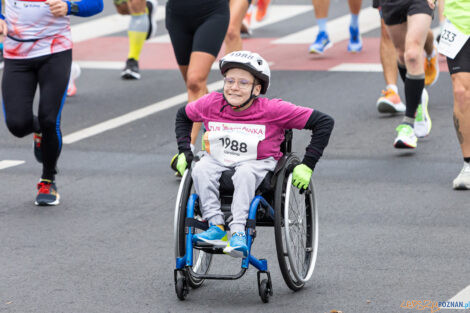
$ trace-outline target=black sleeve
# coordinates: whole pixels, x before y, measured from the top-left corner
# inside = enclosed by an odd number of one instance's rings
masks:
[[[313,170],[316,164],[322,155],[325,148],[328,144],[329,139],[334,126],[334,122],[333,118],[328,115],[316,110],[314,110],[308,120],[304,128],[312,130],[311,140],[309,144],[306,149],[306,153],[302,162]]]
[[[175,126],[175,130],[178,148],[180,153],[187,151],[191,151],[190,142],[191,144],[191,133],[193,121],[189,119],[187,115],[185,109],[185,105],[178,110],[176,117]]]

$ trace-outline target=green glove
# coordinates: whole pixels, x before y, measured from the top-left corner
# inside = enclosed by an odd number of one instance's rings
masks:
[[[299,164],[294,168],[292,178],[292,185],[300,189],[307,189],[309,185],[313,170],[306,165],[304,164]]]
[[[171,161],[171,165],[170,165],[172,169],[178,172],[183,176],[184,173],[186,169],[191,162],[193,158],[193,154],[189,151],[186,152],[177,154],[173,157]]]

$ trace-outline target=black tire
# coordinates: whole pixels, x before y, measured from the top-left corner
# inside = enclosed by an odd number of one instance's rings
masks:
[[[260,283],[258,287],[259,287],[259,294],[261,299],[263,303],[267,303],[269,302],[270,292],[269,288],[268,281],[267,279],[263,279]]]
[[[186,206],[190,195],[194,192],[193,187],[193,182],[191,176],[191,170],[187,170],[182,178],[176,201],[175,214],[175,229],[174,233],[175,241],[175,257],[182,257],[185,255],[186,243],[185,224],[186,212]],[[193,271],[199,274],[206,274],[209,270],[213,255],[193,248]],[[199,287],[203,284],[204,279],[195,278],[188,270],[187,282],[190,287],[194,289]],[[195,218],[200,217],[200,212],[195,210]]]
[[[186,297],[189,291],[189,289],[186,283],[186,279],[183,277],[179,277],[181,278],[178,278],[175,285],[175,289],[178,299],[182,301],[185,300]]]
[[[293,169],[300,161],[298,157],[293,154],[289,154],[284,167],[279,174],[276,184],[274,200],[275,220],[275,236],[277,255],[280,268],[283,277],[288,287],[294,291],[299,291],[312,276],[317,254],[318,240],[318,223],[313,184],[311,179],[308,190],[301,194],[298,189],[291,185],[291,173]],[[291,222],[285,223],[286,212]],[[297,217],[294,221],[290,218],[292,215]],[[285,203],[288,198],[290,203]],[[291,199],[296,200],[291,203]]]

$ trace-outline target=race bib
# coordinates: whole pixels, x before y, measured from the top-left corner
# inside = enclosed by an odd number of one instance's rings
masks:
[[[446,21],[441,33],[438,49],[440,53],[452,59],[456,58],[455,57],[462,48],[470,36],[470,35],[465,35],[458,30],[448,19]]]
[[[264,125],[229,123],[217,122],[209,122],[208,127],[209,128],[204,137],[205,141],[206,151],[217,160],[225,165],[229,166],[242,161],[253,160],[257,159],[257,148],[260,141],[265,139],[265,125]]]

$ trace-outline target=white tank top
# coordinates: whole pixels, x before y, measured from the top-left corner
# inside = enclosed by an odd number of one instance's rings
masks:
[[[4,47],[4,54],[5,58],[16,59],[32,58],[68,50],[72,48],[72,43],[70,27],[70,20],[69,16],[61,17],[54,17],[50,11],[49,6],[45,4],[45,0],[31,0],[27,1],[19,0],[5,0],[5,19],[7,23],[8,31],[8,37],[5,38]]]

